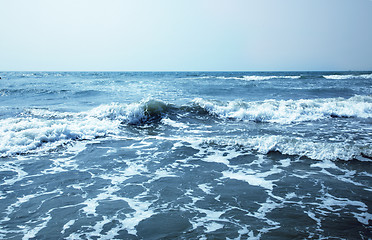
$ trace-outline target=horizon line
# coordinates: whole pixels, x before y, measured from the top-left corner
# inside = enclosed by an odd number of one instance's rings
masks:
[[[372,72],[372,68],[371,70],[0,70],[0,72]]]

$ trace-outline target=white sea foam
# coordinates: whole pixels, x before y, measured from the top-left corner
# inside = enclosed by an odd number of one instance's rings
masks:
[[[76,113],[64,113],[42,109],[27,109],[23,116],[14,118],[0,119],[0,158],[17,154],[31,153],[36,151],[47,151],[75,140],[91,140],[98,137],[103,137],[109,135],[113,135],[118,133],[120,124],[124,123],[131,124],[136,124],[159,117],[164,113],[167,107],[165,103],[155,100],[147,99],[137,103],[127,104],[114,103],[107,105],[102,105],[86,112]],[[182,128],[188,126],[169,121],[166,123]]]
[[[207,194],[211,194],[211,190],[214,188],[212,187],[207,184],[199,184],[198,186],[203,192]]]
[[[324,78],[329,79],[341,80],[348,79],[372,79],[372,74],[363,74],[359,75],[323,75]]]
[[[137,124],[145,121],[153,117],[159,116],[165,112],[167,105],[163,102],[151,99],[146,99],[139,102],[128,104],[112,103],[108,105],[102,105],[85,113],[89,116],[95,117],[100,119],[105,118],[119,120],[126,123],[133,124]]]
[[[203,161],[208,162],[212,162],[221,163],[227,165],[229,165],[229,161],[228,159],[233,157],[237,155],[237,154],[231,157],[230,154],[226,155],[222,152],[210,152],[213,153],[202,158]],[[232,152],[231,154],[233,154]]]
[[[242,80],[251,81],[259,81],[263,80],[278,79],[298,79],[302,76],[261,76],[253,75],[251,76],[244,76],[243,75]]]
[[[130,234],[136,235],[137,233],[136,227],[141,221],[150,217],[154,215],[154,211],[150,208],[152,202],[147,202],[140,199],[139,200],[138,195],[135,199],[123,198],[134,211],[134,213],[132,213],[126,214],[126,218],[120,221],[121,223],[128,232]]]
[[[331,117],[347,117],[372,118],[372,96],[355,96],[349,99],[341,98],[315,99],[285,100],[267,100],[259,102],[254,102],[232,101],[225,103],[210,101],[199,98],[194,99],[193,103],[201,107],[211,114],[224,119],[229,119],[244,120],[262,122],[273,122],[283,124],[287,124],[295,122],[312,121],[318,120]]]
[[[76,220],[69,220],[63,227],[62,231],[60,232],[63,234],[64,234],[66,230],[70,228],[74,224]]]
[[[232,79],[237,80],[254,81],[261,81],[275,79],[298,79],[302,76],[269,76],[251,75],[244,75],[246,76],[234,77],[228,77],[220,76],[215,78],[220,79],[225,79],[227,80]]]
[[[209,79],[213,78],[227,80],[235,80],[254,81],[261,81],[275,79],[298,79],[302,77],[297,75],[293,76],[289,75],[290,76],[284,75],[283,76],[277,75],[245,75],[243,76],[209,76],[189,77],[185,78],[188,79]]]
[[[20,154],[51,150],[76,140],[90,140],[100,137],[118,135],[120,124],[135,124],[156,118],[161,119],[167,112],[168,104],[154,100],[145,100],[138,103],[122,104],[115,103],[108,105],[103,105],[86,112],[76,113],[61,113],[44,110],[31,111],[23,117],[0,119],[0,158],[16,154]],[[200,98],[194,100],[193,102],[211,114],[223,119],[243,120],[280,123],[287,124],[294,122],[313,121],[337,116],[344,117],[372,118],[372,96],[355,96],[349,99],[339,98],[300,100],[289,100],[285,101],[269,100],[261,102],[250,102],[234,101],[223,103],[204,100]],[[275,136],[265,136],[246,140],[243,144],[248,145],[253,149],[265,154],[271,151],[279,151],[286,154],[306,156],[315,159],[342,159],[347,160],[362,155],[372,156],[372,151],[370,145],[364,146],[356,144],[352,145],[348,144],[305,141],[299,138]],[[181,129],[190,128],[188,126],[165,117],[160,122]],[[225,157],[218,158],[212,157],[204,160],[218,161],[229,164]]]
[[[206,227],[205,233],[213,232],[224,227],[224,225],[219,223],[213,222],[209,223],[208,222],[205,226],[205,229]]]
[[[246,138],[235,138],[233,139],[217,137],[206,138],[194,137],[167,137],[151,136],[147,138],[151,139],[154,138],[163,140],[187,142],[192,148],[201,150],[200,146],[206,144],[215,144],[225,146],[238,146],[254,150],[262,154],[277,151],[283,154],[298,156],[304,156],[316,160],[352,160],[359,156],[364,155],[368,157],[372,157],[372,143],[370,142],[349,143],[341,142],[328,142],[312,140],[307,138],[277,135],[263,135],[259,136]],[[231,152],[218,161],[229,166],[229,159],[233,158],[238,152]],[[258,159],[253,161],[248,165],[260,165],[264,162],[263,155],[258,155]],[[203,158],[203,161],[207,161],[204,159],[206,156],[208,161],[215,162],[212,157],[217,155],[215,152],[211,151],[212,155],[203,156],[202,154],[198,155]],[[281,163],[280,167],[288,167],[291,163],[289,159],[285,159],[279,162]],[[366,158],[364,161],[372,161]]]
[[[228,222],[230,221],[226,219],[221,217],[225,212],[226,211],[214,211],[206,209],[201,208],[197,208],[193,206],[192,209],[201,213],[206,216],[198,218],[194,218],[191,222],[193,226],[194,230],[195,229],[200,226],[207,227],[208,225],[208,229],[212,231],[214,231],[218,229],[212,230],[215,228],[211,226],[213,226],[217,227],[218,226],[222,228],[223,226],[218,225],[220,224],[214,224],[212,223],[221,222]]]
[[[266,180],[260,175],[262,174],[256,174],[252,171],[253,172],[245,172],[242,170],[238,171],[240,172],[223,171],[222,174],[223,174],[223,178],[228,178],[237,180],[242,181],[244,181],[253,186],[258,186],[266,189],[271,190],[273,189],[273,185],[272,181]]]
[[[26,118],[10,118],[0,120],[0,142],[0,156],[3,157],[12,155],[32,152],[36,150],[44,150],[44,151],[55,148],[72,140],[76,140],[93,139],[99,137],[105,136],[112,133],[117,133],[119,122],[105,119],[99,119],[90,117],[70,119],[44,119],[28,117]]]
[[[322,197],[322,203],[319,207],[324,208],[332,212],[336,212],[340,210],[340,208],[344,208],[350,206],[358,207],[357,208],[360,213],[355,212],[351,212],[357,220],[363,224],[368,225],[369,223],[372,219],[372,214],[368,213],[368,206],[364,203],[363,202],[350,200],[346,198],[338,198],[328,193]]]
[[[39,221],[43,221],[41,223],[34,227],[28,229],[26,228],[23,229],[24,235],[22,238],[22,240],[35,239],[37,233],[41,231],[42,229],[46,228],[49,222],[52,218],[49,213],[48,214],[46,217],[39,219]],[[20,228],[22,228],[21,226]]]
[[[254,149],[261,153],[265,154],[271,151],[278,151],[284,154],[304,156],[314,159],[321,160],[335,160],[339,159],[346,160],[350,160],[357,156],[362,154],[362,153],[367,155],[371,154],[366,146],[359,146],[352,144],[342,143],[338,143],[316,142],[307,140],[300,138],[289,137],[279,136],[264,136],[262,137],[252,138],[247,140],[246,144],[250,145]]]
[[[180,122],[177,122],[168,118],[164,118],[160,121],[164,124],[171,126],[175,128],[179,128],[182,129],[187,128],[189,127],[185,124]]]
[[[339,159],[346,160],[351,160],[360,155],[372,156],[372,147],[371,143],[352,144],[348,143],[320,142],[296,137],[273,135],[264,135],[259,137],[253,137],[246,139],[233,139],[229,140],[216,138],[207,139],[203,140],[208,143],[214,143],[226,145],[238,145],[258,151],[259,153],[266,154],[270,152],[277,151],[283,154],[303,156],[317,160],[335,160]],[[289,163],[282,163],[285,166]]]

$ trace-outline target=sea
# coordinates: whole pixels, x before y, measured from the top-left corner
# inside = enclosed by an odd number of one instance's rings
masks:
[[[372,72],[0,72],[0,239],[226,239],[372,239]]]

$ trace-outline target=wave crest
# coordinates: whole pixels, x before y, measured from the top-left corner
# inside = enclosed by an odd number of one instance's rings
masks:
[[[358,157],[363,157],[372,158],[372,147],[370,143],[364,144],[352,144],[337,142],[316,142],[296,137],[272,135],[264,135],[266,136],[254,137],[247,139],[233,139],[229,140],[223,139],[211,139],[205,140],[205,143],[211,144],[228,145],[235,145],[251,149],[260,153],[265,154],[276,151],[285,154],[295,156],[304,156],[316,160],[352,160]]]
[[[170,107],[163,102],[149,99],[137,103],[127,104],[114,103],[107,105],[102,105],[87,112],[75,113],[67,113],[55,112],[45,109],[27,109],[22,117],[2,119],[0,121],[0,157],[5,157],[18,154],[32,153],[36,151],[47,151],[68,143],[75,140],[90,140],[101,137],[118,134],[120,125],[124,123],[127,124],[144,124],[159,120],[164,116]]]
[[[114,103],[107,105],[102,105],[86,113],[90,116],[100,118],[100,119],[107,118],[114,120],[119,120],[124,123],[131,124],[141,124],[158,120],[160,120],[166,113],[171,106],[161,101],[156,100],[152,99],[147,99],[137,103],[125,104]]]
[[[284,124],[287,124],[295,122],[312,121],[332,117],[349,117],[372,118],[372,97],[368,96],[355,96],[348,99],[340,98],[318,99],[283,100],[267,100],[260,102],[254,102],[232,101],[225,103],[205,100],[200,98],[193,99],[194,104],[204,109],[209,113],[223,119],[227,119],[244,120],[260,122],[272,122]]]
[[[20,154],[31,153],[35,151],[45,151],[50,150],[74,140],[90,140],[95,138],[118,133],[118,127],[119,123],[116,121],[101,120],[94,118],[61,119],[55,120],[34,118],[29,117],[25,118],[15,118],[0,120],[0,139],[3,139],[0,143],[0,157],[4,157],[16,154]]]
[[[350,79],[372,79],[372,74],[363,74],[359,75],[323,75],[324,78],[329,79],[341,80]]]
[[[261,81],[275,79],[298,79],[302,77],[300,76],[271,76],[253,75],[244,75],[246,76],[236,77],[215,77],[218,79],[234,79],[238,80],[253,81]]]
[[[185,78],[188,79],[213,79],[232,80],[236,80],[255,81],[262,81],[274,79],[298,79],[302,78],[302,76],[296,75],[274,75],[270,76],[266,75],[243,75],[241,76],[192,76]]]

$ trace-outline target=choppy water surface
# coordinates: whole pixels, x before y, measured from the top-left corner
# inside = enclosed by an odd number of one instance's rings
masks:
[[[144,72],[1,72],[0,88],[0,239],[304,239],[372,239],[371,227],[372,219],[372,72]]]

